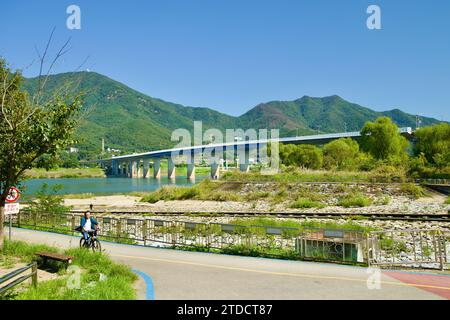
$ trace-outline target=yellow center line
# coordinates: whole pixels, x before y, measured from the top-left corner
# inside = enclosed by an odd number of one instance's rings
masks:
[[[110,254],[110,256],[125,258],[137,259],[176,264],[180,264],[212,268],[247,272],[264,274],[284,276],[307,278],[318,279],[337,280],[344,281],[363,282],[367,283],[367,280],[354,278],[334,276],[327,276],[306,274],[296,273],[278,272],[262,270],[234,267],[220,265],[208,264],[178,260],[165,259],[157,258],[152,258],[140,256],[135,256],[116,254]],[[387,281],[381,280],[380,284],[394,285],[399,286],[417,287],[450,290],[450,287],[435,286],[431,285],[399,282]]]

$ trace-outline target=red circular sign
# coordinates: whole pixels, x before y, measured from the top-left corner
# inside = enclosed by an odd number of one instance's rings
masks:
[[[15,202],[19,199],[20,195],[20,190],[15,187],[11,187],[8,194],[6,198],[6,202],[11,203]]]

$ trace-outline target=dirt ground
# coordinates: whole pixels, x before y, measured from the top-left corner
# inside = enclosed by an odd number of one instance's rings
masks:
[[[85,199],[66,199],[65,204],[71,206],[76,210],[88,210],[91,203],[94,207],[94,210],[119,211],[179,212],[322,212],[345,213],[388,213],[392,214],[399,213],[420,214],[418,213],[435,214],[446,214],[450,209],[450,205],[444,205],[446,197],[436,193],[432,193],[431,196],[414,200],[403,196],[393,197],[390,203],[386,205],[372,205],[361,208],[346,208],[338,206],[329,206],[320,209],[316,208],[296,209],[287,208],[283,203],[274,205],[268,202],[263,200],[244,202],[222,201],[181,200],[171,201],[160,201],[153,204],[140,202],[141,198],[136,196],[117,195],[109,196],[103,196]]]

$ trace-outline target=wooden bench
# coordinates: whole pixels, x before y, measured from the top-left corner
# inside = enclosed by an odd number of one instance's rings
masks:
[[[46,252],[39,252],[35,253],[36,256],[44,260],[44,264],[47,260],[52,260],[62,262],[66,264],[66,266],[72,263],[72,257],[62,254]]]

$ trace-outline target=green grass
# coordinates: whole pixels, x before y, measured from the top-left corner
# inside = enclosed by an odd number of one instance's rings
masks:
[[[367,172],[355,171],[338,171],[340,172],[321,170],[301,170],[297,168],[289,168],[289,171],[285,171],[274,175],[262,175],[261,173],[257,172],[242,173],[237,171],[230,171],[225,173],[221,178],[221,180],[228,181],[255,182],[372,182],[371,174]]]
[[[322,208],[326,206],[323,203],[309,199],[310,198],[299,198],[290,205],[290,208]]]
[[[361,193],[358,192],[353,194],[348,194],[340,198],[337,205],[340,206],[347,208],[354,207],[365,207],[371,205],[372,201],[369,197],[366,196]]]
[[[236,193],[234,189],[226,189],[229,187],[221,188],[225,185],[221,182],[212,182],[207,179],[191,187],[175,186],[165,186],[151,193],[143,194],[141,202],[155,203],[161,200],[165,201],[182,200],[200,200],[223,201],[242,201],[243,197]]]
[[[409,197],[413,199],[419,199],[419,198],[427,196],[427,194],[425,190],[422,186],[414,184],[415,183],[406,183],[402,184],[399,191],[400,193]]]
[[[444,204],[450,204],[450,196],[448,197],[447,198],[444,202]]]
[[[269,227],[273,227],[296,228],[302,230],[310,228],[340,229],[360,231],[367,232],[377,229],[372,227],[367,227],[359,224],[350,219],[343,223],[331,222],[325,222],[318,220],[304,220],[282,219],[284,220],[269,218],[260,218],[254,218],[248,219],[238,218],[234,219],[229,222],[230,224],[239,225],[250,227],[252,226]]]
[[[81,248],[65,250],[65,254],[73,257],[73,266],[77,266],[81,269],[80,288],[70,288],[67,284],[71,275],[63,269],[59,270],[60,277],[56,279],[43,282],[38,282],[37,288],[30,287],[9,296],[9,299],[26,300],[131,300],[137,298],[132,284],[138,277],[132,272],[128,266],[115,263],[104,253],[96,253]],[[20,258],[24,262],[30,262],[37,251],[60,252],[57,248],[41,245],[28,244],[23,242],[17,241],[10,242],[6,241],[2,254],[5,256],[12,256]],[[106,280],[100,281],[100,273],[106,276]]]
[[[47,170],[40,168],[35,168],[28,170],[24,173],[28,179],[34,179],[57,178],[104,178],[106,173],[100,168],[79,168],[81,169],[75,168],[61,168],[47,171]]]

